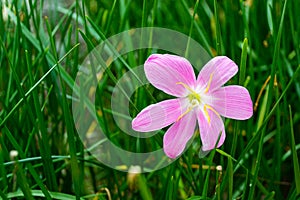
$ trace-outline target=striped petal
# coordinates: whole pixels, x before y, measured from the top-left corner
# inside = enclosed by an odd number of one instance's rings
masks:
[[[197,84],[201,87],[207,91],[204,92],[208,93],[212,92],[217,89],[221,87],[223,85],[229,80],[237,73],[238,69],[237,65],[230,59],[228,57],[224,56],[217,56],[210,60],[202,69],[199,74],[197,78]]]
[[[224,143],[225,137],[225,133],[224,124],[222,119],[214,110],[206,108],[204,112],[200,111],[197,116],[200,131],[200,135],[202,143],[202,147],[201,150],[204,151],[208,151],[214,149],[215,147],[219,147]]]
[[[179,156],[184,150],[187,143],[192,137],[193,136],[196,124],[196,118],[193,112],[190,112],[190,113],[181,118],[181,119],[173,124],[167,131],[164,136],[163,141],[163,145],[164,151],[168,157],[173,158],[175,158]]]
[[[132,128],[137,131],[144,132],[148,132],[156,130],[158,130],[167,126],[176,121],[177,119],[181,114],[184,106],[182,106],[183,102],[181,102],[181,99],[172,99],[170,100],[166,100],[149,106],[144,109],[133,119],[132,124]]]
[[[147,60],[144,65],[145,75],[152,85],[168,94],[178,97],[182,97],[187,95],[188,91],[186,89],[183,85],[184,84],[191,88],[193,88],[196,82],[196,80],[193,68],[189,62],[189,61],[182,57],[166,54],[152,54]],[[183,84],[177,84],[182,82]]]
[[[241,120],[249,119],[253,114],[253,106],[251,98],[249,93],[247,89],[241,86],[234,85],[232,86],[228,86],[220,88],[213,93],[212,94],[213,98],[212,99],[212,105],[216,111],[222,115],[223,116],[229,118]]]

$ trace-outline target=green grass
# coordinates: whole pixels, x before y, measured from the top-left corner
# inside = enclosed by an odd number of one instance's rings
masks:
[[[20,198],[26,199],[173,199],[296,199],[300,197],[299,151],[300,147],[300,71],[300,14],[300,3],[296,0],[264,0],[193,1],[189,0],[169,1],[158,0],[142,1],[124,0],[116,1],[102,0],[70,1],[63,3],[57,0],[49,1],[28,0],[28,5],[20,0],[2,0],[0,7],[0,78],[0,199]],[[136,28],[153,26],[171,29],[182,33],[197,41],[211,56],[226,55],[239,64],[239,73],[228,83],[243,85],[249,90],[255,108],[253,117],[245,121],[225,119],[226,137],[224,145],[219,149],[211,151],[205,158],[199,158],[200,138],[196,136],[189,148],[180,158],[168,166],[152,172],[139,174],[131,174],[113,169],[98,161],[84,146],[78,135],[73,119],[72,104],[73,92],[79,96],[84,93],[75,82],[76,75],[86,56],[99,44],[108,38],[124,31]],[[166,128],[150,138],[137,138],[129,136],[120,129],[112,117],[111,101],[113,89],[125,73],[144,63],[150,53],[165,52],[153,47],[129,52],[113,62],[109,68],[105,70],[96,90],[96,105],[87,104],[90,110],[93,106],[97,109],[99,124],[113,144],[133,152],[147,152],[162,148],[162,138]],[[148,105],[170,97],[148,84],[137,90],[130,98],[130,114],[134,117],[140,110]],[[183,49],[187,57],[194,53],[189,39]],[[117,47],[110,43],[109,48],[117,55],[122,45]],[[149,47],[156,38],[152,34],[149,41]],[[124,39],[128,45],[132,42],[130,37]],[[16,150],[18,155],[11,155]]]

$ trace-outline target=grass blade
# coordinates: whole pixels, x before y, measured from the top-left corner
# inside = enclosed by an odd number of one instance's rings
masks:
[[[50,192],[50,196],[49,199],[56,199],[60,200],[58,199],[70,200],[74,200],[75,198],[75,196],[63,193],[57,192]],[[23,192],[19,191],[11,193],[8,193],[8,198],[10,199],[20,197],[24,197],[24,196]],[[31,190],[31,194],[35,197],[41,197],[45,198],[46,197],[43,193],[42,191],[38,190]],[[83,199],[82,197],[81,199]]]
[[[214,0],[214,13],[216,33],[216,49],[217,55],[222,55],[222,50],[221,41],[222,43],[221,37],[222,39],[221,34],[221,32],[219,20],[218,11],[218,7],[217,0]]]
[[[199,0],[197,0],[194,7],[193,14],[191,18],[191,23],[189,33],[189,37],[187,43],[185,54],[185,58],[188,58],[190,44],[190,40],[191,38],[194,25],[194,21],[197,11],[198,6],[199,4]]]
[[[21,147],[18,142],[17,142],[12,134],[6,126],[4,126],[2,130],[3,130],[3,132],[6,136],[8,139],[12,144],[15,150],[17,150],[18,153],[20,158],[23,159],[27,158],[26,157]],[[45,197],[49,199],[51,198],[49,193],[45,186],[41,180],[40,177],[33,167],[29,162],[27,165],[27,167],[28,169],[31,174],[38,185],[41,189]]]
[[[228,184],[228,191],[229,189],[228,195],[228,199],[234,199],[232,198],[233,196],[233,166],[231,157],[228,157],[228,167],[227,167],[229,179]]]
[[[17,177],[18,186],[19,185],[23,193],[25,198],[29,200],[33,200],[34,199],[31,193],[31,190],[30,189],[27,181],[23,170],[22,165],[17,162],[15,164],[16,171]]]
[[[246,68],[247,58],[248,43],[248,39],[246,38],[245,38],[243,43],[242,50],[241,60],[240,67],[239,81],[239,85],[243,85],[245,81]],[[238,121],[236,121],[235,124],[234,134],[233,139],[231,152],[231,156],[234,158],[237,145],[238,136],[240,135],[240,127],[242,122]]]
[[[38,128],[41,132],[41,137],[39,137],[39,141],[41,149],[40,150],[44,165],[44,171],[49,187],[50,190],[56,191],[57,189],[57,183],[55,177],[54,168],[51,157],[51,152],[47,133],[46,128],[46,124],[45,124],[43,115],[41,111],[41,105],[39,101],[38,94],[36,90],[34,90],[32,94],[34,102],[35,110],[38,120]],[[29,52],[25,51],[26,59],[30,83],[32,85],[34,85],[34,79],[31,71],[32,71],[31,65],[29,59],[28,53]]]
[[[61,83],[62,89],[62,100],[63,114],[66,126],[69,148],[71,159],[70,158],[71,163],[72,175],[72,179],[74,183],[74,190],[76,195],[76,199],[80,199],[81,190],[81,186],[82,180],[79,179],[83,177],[80,174],[80,172],[77,159],[77,153],[75,141],[76,136],[75,134],[73,122],[71,112],[69,111],[69,107],[68,103],[66,99],[66,91],[65,84],[62,83],[62,78],[60,69],[60,65],[57,69],[58,69],[59,77],[62,84]],[[46,22],[48,34],[49,34],[50,42],[52,49],[54,57],[57,61],[57,54],[54,42],[52,35],[52,30],[47,18],[46,17]]]
[[[289,106],[290,121],[291,135],[291,149],[293,161],[294,175],[296,185],[296,189],[297,195],[300,195],[300,173],[299,162],[296,149],[295,146],[296,146],[295,143],[294,133],[293,122],[292,109],[290,105]]]
[[[273,88],[276,68],[278,63],[277,62],[279,58],[279,54],[281,37],[283,28],[284,19],[286,8],[287,0],[285,0],[280,21],[278,33],[276,40],[274,54],[272,63],[271,74],[268,97],[267,100],[266,113],[269,113],[269,111],[271,107],[273,96],[273,92],[271,91]],[[263,146],[263,140],[266,130],[266,126],[264,126],[261,134],[260,137],[259,143],[257,156],[257,160],[255,164],[254,173],[254,178],[252,182],[249,194],[249,199],[253,199],[254,198],[254,194],[256,182],[260,166],[262,156]]]

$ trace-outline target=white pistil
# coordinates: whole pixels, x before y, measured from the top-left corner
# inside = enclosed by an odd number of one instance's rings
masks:
[[[188,107],[186,111],[178,117],[176,121],[178,121],[184,116],[194,109],[197,105],[198,106],[201,102],[200,94],[199,94],[191,88],[186,84],[181,82],[177,82],[176,84],[179,84],[185,87],[190,93],[187,97],[189,100],[190,105]]]
[[[186,111],[179,116],[176,121],[178,121],[187,114],[191,111],[196,107],[200,105],[201,103],[204,104],[203,109],[204,114],[209,124],[210,124],[211,120],[210,115],[209,117],[208,110],[214,111],[213,112],[219,117],[221,117],[217,111],[215,109],[201,101],[201,99],[200,94],[191,88],[186,84],[182,82],[178,82],[175,84],[180,84],[190,92],[187,97],[189,99],[189,103],[190,103]],[[213,74],[211,74],[206,88],[205,89],[204,93],[205,95],[208,91],[212,82]]]

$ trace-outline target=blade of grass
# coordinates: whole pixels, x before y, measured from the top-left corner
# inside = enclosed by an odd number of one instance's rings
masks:
[[[50,41],[51,51],[52,49],[52,55],[53,55],[55,60],[58,60],[58,58],[56,50],[54,38],[54,34],[52,34],[52,29],[51,29],[49,21],[47,15],[45,18],[45,21],[47,29],[48,34]]]
[[[5,124],[2,130],[3,132],[11,143],[13,145],[14,149],[18,151],[18,154],[21,159],[25,159],[26,157],[21,147],[7,127],[6,128]],[[33,167],[29,162],[27,165],[27,167],[28,169],[34,179],[37,183],[39,187],[40,187],[46,198],[51,199],[50,195],[48,191],[43,183],[40,178],[40,177]]]
[[[112,44],[110,44],[103,32],[97,26],[88,16],[87,19],[91,25],[93,29],[100,37],[105,42],[104,44],[108,46],[110,51],[112,52],[109,52],[111,55],[113,55],[119,59],[124,65],[134,76],[141,84],[143,82],[140,79],[132,69],[132,67],[120,56],[118,51],[116,50]],[[155,99],[149,92],[150,97],[153,98],[154,101]],[[83,36],[85,35],[81,30],[80,32]],[[89,40],[87,37],[85,38]]]
[[[15,14],[10,10],[8,10],[8,14],[9,16],[15,24],[20,24],[23,34],[30,42],[39,52],[47,52],[48,47],[43,49],[43,45],[38,41],[37,42],[36,38],[32,32],[22,23],[20,23]],[[67,82],[69,87],[73,87],[74,83],[73,79],[70,76],[62,67],[61,70],[61,74],[65,82],[66,81]],[[46,55],[46,59],[50,66],[56,66],[56,61],[53,56],[52,54],[47,53]],[[69,14],[71,13],[67,10],[59,7],[59,11],[65,14]],[[79,44],[78,42],[71,50],[67,52],[63,58],[67,56],[66,55],[72,52]],[[83,20],[81,17],[77,17],[81,24],[82,22],[83,24]],[[49,74],[52,70],[48,70]],[[42,42],[46,42],[48,41],[44,41]],[[76,89],[75,92],[77,91]],[[1,124],[0,126],[1,128]]]
[[[185,56],[185,58],[188,58],[190,44],[190,40],[192,35],[194,24],[194,22],[197,11],[199,3],[199,0],[197,0],[194,7],[193,13],[191,17],[191,23],[189,31],[189,35],[186,47]]]
[[[6,183],[8,183],[6,175],[7,174],[6,170],[4,166],[4,153],[2,147],[2,143],[3,145],[2,141],[0,144],[0,178],[1,176],[0,181],[0,191],[7,192],[7,188],[8,184]],[[1,141],[3,137],[1,133],[0,134],[1,139],[0,137]]]
[[[300,25],[296,22],[298,21],[297,18],[299,19],[299,17],[295,11],[296,9],[297,11],[297,6],[299,6],[296,2],[290,1],[290,6],[288,8],[288,13],[290,21],[290,27],[291,31],[290,32],[291,34],[294,47],[295,52],[296,50],[297,61],[300,62],[300,51],[298,47],[299,47],[299,37],[297,35],[297,24],[298,26]],[[297,91],[299,98],[300,96],[300,91],[299,86],[298,84]],[[297,17],[295,17],[296,15]]]
[[[250,77],[254,77],[254,75],[253,58],[257,58],[257,57],[251,45],[252,45],[251,36],[249,28],[249,21],[250,9],[250,5],[247,5],[246,2],[242,1],[240,1],[240,6],[242,9],[242,15],[244,30],[244,37],[247,38],[247,46],[249,46],[248,50],[247,51],[249,55],[249,71]],[[249,91],[252,96],[253,94],[254,96],[254,81],[252,81],[250,82]]]
[[[154,25],[155,20],[157,11],[158,0],[154,0],[152,11],[153,9],[153,11],[150,24],[148,25],[151,27],[155,26]],[[151,29],[150,34],[149,41],[148,45],[149,47],[147,55],[149,55],[151,52],[152,43],[153,39],[153,32]]]
[[[291,133],[291,149],[293,161],[294,175],[296,187],[297,195],[300,195],[300,173],[299,162],[296,149],[295,146],[296,146],[295,143],[294,133],[293,122],[292,109],[290,105],[289,106],[290,123]]]
[[[31,193],[31,191],[28,184],[27,180],[24,173],[22,165],[20,163],[16,162],[15,165],[16,172],[17,176],[17,180],[18,184],[20,187],[23,193],[25,198],[29,200],[33,200],[34,199]]]
[[[247,56],[248,44],[248,40],[246,37],[243,42],[242,51],[240,67],[239,81],[239,85],[243,85],[245,81],[246,70]],[[233,158],[235,155],[237,145],[237,141],[238,137],[239,136],[241,132],[240,129],[242,121],[236,121],[235,123],[234,134],[232,143],[231,154]]]
[[[10,68],[12,71],[13,76],[16,82],[17,88],[19,92],[23,98],[21,99],[25,99],[27,105],[30,106],[27,101],[25,97],[26,95],[21,87],[21,84],[17,74],[13,65],[9,58],[10,57],[7,57]],[[6,133],[9,133],[8,135],[12,137],[9,137],[10,142],[13,144],[16,149],[18,149],[18,152],[22,152],[22,149],[18,146],[13,137],[10,133],[4,124],[12,112],[11,110],[5,117],[4,120],[0,119],[0,127],[2,127],[4,125],[4,130],[6,130]],[[30,166],[29,167],[30,171],[32,175],[35,179],[42,190],[47,197],[49,197],[48,191],[46,189],[41,181],[40,181],[38,176],[35,170]],[[33,114],[30,108],[29,112],[29,116],[32,122],[35,124]],[[2,46],[5,48],[3,48],[6,55],[8,55],[6,48],[3,46],[5,44],[1,41],[3,40],[0,38],[1,46]],[[20,24],[18,20],[17,26],[19,29],[20,31]],[[23,152],[23,157],[25,157],[25,155]]]
[[[44,170],[48,185],[49,189],[53,191],[57,191],[58,186],[55,177],[54,168],[51,157],[51,151],[48,138],[46,127],[47,127],[44,121],[44,118],[40,108],[41,108],[41,105],[39,101],[38,94],[36,90],[35,89],[32,93],[35,109],[38,121],[38,127],[41,132],[41,136],[40,137],[38,133],[37,135],[39,136],[39,141],[41,149],[40,150],[44,165]],[[31,64],[29,60],[28,52],[29,51],[25,50],[26,63],[28,71],[30,83],[32,85],[34,85],[34,79],[32,73],[32,68]]]
[[[21,95],[24,99],[25,95],[24,92],[21,86],[21,82],[17,74],[15,67],[16,67],[9,57],[8,54],[7,49],[5,47],[3,42],[1,38],[0,37],[0,41],[2,48],[3,46],[4,54],[6,55],[8,63],[9,68],[10,66],[11,73],[13,77],[15,82],[16,82],[17,90]],[[29,116],[32,122],[33,124],[34,122],[34,118],[33,113],[30,109],[29,111]],[[11,111],[6,115],[6,116],[2,122],[0,122],[0,128],[3,125],[6,120],[8,115],[10,115]],[[25,103],[29,105],[27,101]]]
[[[80,199],[81,189],[80,171],[79,168],[76,153],[77,153],[75,141],[76,136],[75,135],[74,126],[72,123],[73,120],[71,118],[72,115],[68,108],[69,108],[68,101],[67,103],[66,96],[66,89],[64,83],[62,83],[62,78],[60,70],[60,67],[57,67],[58,71],[62,89],[62,100],[63,114],[66,126],[70,155],[71,155],[71,159],[72,179],[74,183],[74,191],[76,195],[76,199]],[[50,42],[55,59],[58,60],[57,58],[57,54],[54,42],[50,25],[47,18],[45,19],[48,33],[49,34]]]
[[[221,41],[222,43],[221,36],[221,32],[219,20],[218,11],[218,7],[217,0],[214,0],[214,15],[216,27],[216,51],[217,55],[222,55],[222,50]]]
[[[75,198],[75,196],[63,193],[57,192],[50,192],[50,196],[49,199],[59,199],[70,200],[74,200]],[[8,193],[8,197],[9,199],[21,197],[24,197],[24,195],[22,191],[18,191],[16,192]],[[32,195],[35,197],[44,197],[44,198],[46,197],[43,193],[42,191],[38,190],[31,190]],[[82,200],[84,199],[82,198],[81,198]]]
[[[109,54],[113,55],[118,58],[121,62],[133,75],[141,84],[142,82],[140,79],[132,69],[132,68],[125,60],[125,59],[120,56],[118,51],[115,48],[109,41],[104,34],[94,22],[88,17],[87,18],[87,19],[91,25],[95,33],[96,32],[104,42],[103,44],[107,45],[109,48]],[[106,65],[97,51],[93,51],[94,54],[98,61],[104,66]],[[110,78],[116,83],[117,83],[117,79],[116,78],[112,73],[108,67],[107,70]],[[123,94],[128,98],[129,102],[134,108],[134,109],[138,111],[137,107],[133,104],[132,100],[128,97],[127,96],[126,92],[125,94],[122,88],[119,89],[121,89]],[[91,42],[90,43],[90,39],[86,37],[86,34],[79,30],[81,34],[85,40],[89,44],[91,44],[90,46],[93,46]],[[148,91],[150,90],[146,90],[146,92],[153,101],[156,102],[156,100],[154,96]],[[143,34],[143,32],[140,33]]]
[[[211,167],[213,163],[213,159],[215,155],[216,149],[213,149],[210,153],[208,160],[208,166],[209,164],[207,171],[204,184],[203,188],[202,197],[203,199],[207,199],[207,196],[209,184],[211,169]]]
[[[291,78],[286,87],[274,105],[271,110],[268,114],[260,127],[259,126],[251,140],[249,141],[247,146],[244,149],[237,160],[236,165],[234,169],[234,171],[238,171],[237,170],[241,165],[242,161],[245,157],[245,156],[251,149],[255,143],[258,139],[258,138],[261,133],[263,128],[270,119],[284,96],[285,96],[288,90],[297,77],[300,70],[300,64],[298,67]],[[225,183],[228,177],[226,175],[221,186],[222,188],[225,187]],[[284,158],[286,158],[285,156]]]
[[[244,85],[245,81],[246,71],[247,58],[248,46],[248,38],[245,38],[242,45],[241,61],[240,66],[239,81],[239,85]]]
[[[235,165],[234,172],[240,167],[240,165],[243,161],[244,158],[245,160],[245,155],[250,152],[251,149],[255,143],[256,141],[257,143],[258,138],[260,135],[262,131],[262,127],[269,121],[282,99],[286,94],[288,90],[292,84],[295,80],[300,70],[300,64],[292,76],[286,87],[274,105],[271,110],[266,117],[262,124],[256,131],[254,135],[250,141],[249,141],[247,146],[244,148],[239,157],[237,160],[237,164]],[[221,186],[222,187],[221,190],[223,191],[224,186],[225,188],[225,183],[228,177],[226,175]]]
[[[228,184],[228,199],[234,199],[232,198],[233,196],[233,166],[231,157],[228,157],[228,167],[227,167],[229,179]]]
[[[173,185],[175,172],[176,164],[178,164],[178,162],[177,162],[173,164],[169,167],[168,166],[167,176],[166,174],[167,178],[165,179],[165,183],[164,181],[163,185],[165,189],[165,192],[161,194],[163,195],[162,199],[171,199],[168,197],[172,197],[173,191]]]
[[[19,100],[16,104],[5,117],[3,120],[0,120],[0,127],[1,127],[5,124],[8,119],[21,104],[36,88],[53,70],[57,67],[59,63],[61,63],[73,50],[79,46],[79,44],[77,44],[67,52],[57,63],[58,64],[55,64],[39,79],[25,94],[25,99],[24,97]],[[68,83],[69,85],[73,85],[73,81],[69,81]],[[64,71],[65,73],[63,74],[68,74]],[[71,80],[73,79],[71,78],[70,78]],[[1,37],[0,39],[1,41]],[[69,77],[68,75],[67,77]],[[66,80],[65,78],[64,80]],[[22,89],[21,91],[23,91]]]
[[[181,165],[182,164],[177,163],[178,165],[178,169],[179,167],[180,172],[184,178],[186,182],[186,186],[188,184],[195,193],[199,193],[197,191],[197,189],[194,183],[195,183],[195,179],[196,180],[194,176],[188,176],[190,175],[192,171],[191,166],[187,166],[186,168]],[[171,174],[169,178],[168,176],[168,180],[169,180],[172,175]],[[184,162],[186,163],[185,160]]]
[[[272,90],[274,85],[274,81],[277,64],[279,57],[280,44],[283,27],[285,12],[286,10],[287,0],[285,0],[280,21],[278,33],[275,44],[275,48],[273,58],[271,72],[271,76],[269,88],[270,90],[268,95],[268,99],[266,109],[266,113],[269,113],[271,106],[273,97],[273,93]],[[255,163],[254,172],[254,178],[251,185],[249,195],[249,199],[253,199],[254,197],[255,188],[258,174],[260,166],[260,162],[262,157],[263,145],[263,140],[266,130],[266,125],[265,125],[260,136],[259,144],[258,148],[257,159]]]
[[[276,148],[273,157],[273,161],[274,175],[272,176],[273,182],[277,182],[275,181],[280,180],[281,174],[282,168],[281,170],[282,165],[281,162],[282,152],[282,148]],[[284,111],[285,109],[284,103],[283,105],[278,105],[275,112],[276,112],[276,128],[275,141],[275,145],[276,147],[280,147],[282,142],[282,137],[281,135],[284,129],[281,124],[281,111],[284,107]],[[278,185],[274,184],[271,189],[276,191],[276,196],[280,198],[283,198],[280,189]],[[277,101],[279,97],[279,88],[278,85],[275,89],[275,97]],[[286,100],[285,98],[284,101]]]
[[[242,167],[246,172],[246,178],[245,183],[248,183],[248,177],[251,176],[249,177],[253,178],[253,174],[249,173],[248,170],[247,166],[244,165],[239,162],[230,155],[227,153],[219,149],[216,149],[217,152],[222,155],[226,157],[231,160],[231,164],[227,164],[230,165],[232,165],[232,161],[236,162],[237,164],[238,165]],[[257,181],[257,185],[265,195],[268,195],[269,193],[268,191],[258,179]],[[231,172],[229,168],[229,172],[225,175],[229,176],[228,174],[232,173],[232,178],[233,176],[234,171]],[[243,200],[246,196],[246,190],[244,190],[243,195]],[[227,178],[222,181],[224,182],[226,179],[226,184],[227,182]],[[230,184],[231,180],[228,180],[228,183]],[[230,185],[229,185],[229,189],[230,189]],[[233,199],[235,198],[230,198]],[[231,178],[230,176],[229,178]]]
[[[264,121],[266,113],[266,109],[268,94],[270,92],[269,89],[270,91],[269,87],[271,86],[266,86],[265,93],[265,94],[263,98],[262,102],[260,106],[259,114],[258,115],[257,130],[259,130],[262,126],[265,121]]]
[[[273,200],[275,196],[275,192],[273,191],[271,192],[267,195],[265,196],[264,200]]]
[[[147,183],[147,179],[144,176],[144,174],[140,174],[139,176],[138,174],[138,182],[139,188],[141,195],[144,200],[152,200],[153,198]]]
[[[8,199],[2,190],[0,190],[0,200],[2,197],[3,200],[7,200]]]
[[[66,99],[66,91],[65,86],[62,82],[62,98],[63,111],[64,119],[66,124],[67,136],[71,158],[71,159],[72,179],[74,183],[74,190],[76,195],[76,199],[80,199],[81,191],[82,187],[81,186],[82,182],[79,177],[81,177],[76,154],[77,153],[75,141],[76,136],[75,135],[74,126],[72,122],[73,122],[72,115],[69,109],[68,110],[69,106]],[[58,68],[61,83],[63,79],[61,77],[60,68]]]
[[[117,1],[118,0],[114,0],[114,1],[109,13],[108,18],[105,29],[104,33],[107,34],[110,27],[111,27],[113,15],[114,13]]]
[[[178,178],[179,176],[178,180],[179,178],[178,182],[178,186],[180,195],[183,199],[187,199],[188,196],[186,191],[185,188],[185,184],[181,176],[180,176],[181,174],[179,170],[178,172]]]
[[[80,51],[79,48],[76,48],[74,54],[74,60],[73,67],[72,74],[78,73],[77,72],[79,64],[79,55]],[[76,16],[75,25],[75,30],[78,30],[80,25],[79,22],[79,12],[78,10],[79,6],[79,2],[76,0],[77,1],[73,4],[75,7]],[[72,32],[71,31],[73,26],[72,25],[72,15],[70,12],[69,16],[70,24],[68,28],[68,29],[65,30],[69,32],[69,34],[68,34],[70,39],[69,42],[70,43],[69,46],[70,47],[72,46],[71,41]],[[78,44],[80,42],[79,39],[79,32],[77,31],[75,31],[75,44]],[[83,8],[83,14],[85,11],[84,2],[82,0]],[[84,24],[86,24],[86,20],[84,20]]]
[[[205,36],[203,32],[204,32],[203,29],[200,28],[199,24],[196,23],[196,21],[193,21],[195,27],[197,32],[198,33],[200,38],[204,44],[205,49],[209,54],[211,57],[213,54],[207,38]],[[189,7],[185,0],[181,0],[181,2],[186,13],[187,12],[190,16],[190,14],[189,11],[190,13]],[[200,2],[202,2],[201,0]]]
[[[245,183],[245,186],[247,186],[249,183],[249,179],[250,175],[249,177],[249,172],[250,171],[246,170],[246,179],[244,183]],[[242,200],[246,199],[246,195],[248,191],[248,187],[246,187],[245,188],[243,191],[242,196]]]
[[[148,11],[147,13],[148,2],[147,0],[143,0],[142,15],[142,22],[141,26],[142,28],[147,26]],[[140,48],[139,51],[138,63],[143,63],[143,60],[145,60],[144,55],[147,52],[144,49]],[[143,28],[142,31],[142,32],[140,40],[140,44],[142,44],[142,41],[145,39],[143,38],[144,32],[143,34],[144,30]],[[139,140],[139,138],[136,139]]]
[[[188,178],[190,185],[195,192],[197,191],[197,189],[194,183],[196,183],[197,180],[196,180],[194,176],[189,177],[188,175],[190,174],[194,174],[193,173],[191,166],[192,165],[187,165],[186,169],[187,169],[186,177]],[[184,155],[183,158],[184,163],[188,163],[188,160]],[[182,170],[181,169],[181,173],[184,173]]]
[[[128,25],[129,27],[128,18],[130,17],[128,17],[130,9],[129,9],[131,4],[133,0],[129,0],[127,1],[121,0],[123,1],[119,1],[120,11],[119,11],[121,16],[120,23],[120,29],[119,27],[118,32],[120,32],[129,28]]]
[[[7,107],[9,104],[9,100],[11,96],[11,90],[13,78],[13,73],[10,73],[9,76],[8,80],[8,84],[6,93],[5,104]],[[2,47],[4,46],[4,42],[2,40],[0,36],[1,47],[2,45]],[[7,51],[5,54],[7,55]],[[5,53],[1,54],[4,55],[4,54]],[[5,49],[4,51],[6,51]]]

